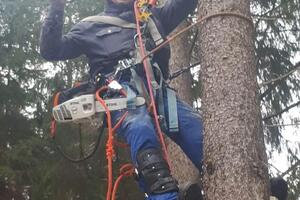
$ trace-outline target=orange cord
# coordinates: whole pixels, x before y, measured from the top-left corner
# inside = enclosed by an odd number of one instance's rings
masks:
[[[164,156],[170,168],[170,163],[168,157],[167,148],[164,140],[163,135],[159,122],[154,96],[153,92],[151,88],[152,88],[150,80],[150,77],[148,69],[148,64],[146,60],[144,59],[143,58],[143,63],[145,72],[150,95],[151,105],[154,117],[155,125],[157,132],[158,136],[160,140]],[[138,19],[139,13],[138,15],[139,11],[137,4],[137,0],[134,4],[134,8],[136,21],[138,38],[138,44],[139,42],[141,56],[146,59],[146,55],[143,43],[143,40],[139,22],[139,17]]]
[[[113,184],[113,177],[112,172],[113,174],[113,168],[112,166],[113,162],[113,158],[115,155],[114,147],[113,142],[114,137],[112,129],[113,129],[112,126],[111,114],[104,100],[100,97],[100,93],[109,89],[108,88],[107,86],[103,86],[105,87],[101,87],[96,93],[96,98],[103,107],[104,107],[107,118],[108,134],[108,139],[106,145],[106,157],[108,161],[108,182],[106,200],[111,200],[111,196]]]
[[[104,107],[107,118],[108,134],[108,139],[106,145],[106,157],[108,161],[108,182],[107,189],[106,200],[114,200],[117,189],[119,183],[123,177],[124,176],[129,176],[129,172],[122,172],[126,169],[128,170],[130,169],[132,172],[132,165],[129,166],[129,164],[125,165],[121,169],[121,175],[116,181],[114,187],[113,184],[113,159],[115,155],[114,144],[125,147],[125,145],[118,142],[114,140],[114,133],[120,126],[128,114],[128,112],[125,113],[114,127],[112,125],[112,120],[110,111],[105,102],[100,95],[103,92],[108,91],[108,86],[104,86],[102,87],[96,91],[96,98],[103,107]],[[123,89],[119,92],[125,96],[126,96],[126,93]],[[130,173],[131,174],[134,172]]]
[[[118,122],[113,128],[113,132],[115,132],[121,125],[124,120],[127,116],[128,114],[128,110],[127,113],[126,111],[124,115],[123,113],[123,115]]]
[[[51,137],[54,138],[55,138],[56,134],[56,128],[57,126],[56,121],[52,115],[51,124],[51,128],[50,126],[51,132]],[[53,107],[57,106],[59,104],[59,100],[60,92],[59,92],[55,94],[53,102]]]
[[[134,171],[135,167],[131,164],[127,164],[123,165],[120,169],[120,175],[115,182],[112,194],[112,200],[115,200],[117,189],[118,188],[121,181],[124,177],[128,177],[133,175],[134,173]]]

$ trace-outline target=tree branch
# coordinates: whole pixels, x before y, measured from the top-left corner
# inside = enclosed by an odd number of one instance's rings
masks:
[[[279,8],[283,5],[283,0],[280,4],[274,7],[270,10],[260,15],[260,16],[264,17],[262,16],[266,16]]]
[[[287,73],[275,79],[273,79],[269,81],[263,82],[259,84],[260,87],[271,84],[272,83],[279,81],[286,78],[292,74],[300,69],[300,62],[295,65],[295,69],[294,69]]]
[[[272,90],[282,81],[287,78],[292,74],[300,69],[300,62],[299,62],[293,67],[294,69],[289,72],[288,73],[281,76],[275,79],[273,79],[269,81],[260,83],[259,85],[260,87],[268,85],[270,85],[269,88],[263,93],[260,95],[260,98],[261,100]],[[271,85],[269,84],[273,84]]]
[[[264,21],[273,21],[281,19],[284,20],[289,20],[292,18],[285,18],[281,16],[272,16],[264,17],[256,15],[252,15],[253,18],[259,20],[259,21],[263,20]]]
[[[294,123],[290,124],[274,124],[266,125],[268,124],[264,125],[262,126],[269,127],[276,127],[291,126],[300,126],[300,123]]]
[[[293,164],[293,165],[280,175],[282,177],[283,177],[288,174],[292,171],[294,171],[299,165],[300,167],[300,160],[297,161],[297,162]]]
[[[257,15],[255,16],[262,17],[267,17],[268,15],[282,6],[283,2],[282,1],[279,5],[275,6],[271,9],[266,12],[259,15]],[[261,20],[262,19],[258,19],[257,23],[259,23]]]
[[[291,155],[292,153],[292,157],[297,160],[296,163],[294,163],[291,167],[287,168],[289,169],[287,170],[281,174],[281,178],[282,177],[288,174],[292,171],[294,171],[299,165],[300,167],[300,160],[289,148],[288,151]]]
[[[295,103],[276,113],[263,118],[263,121],[266,121],[270,119],[280,115],[284,113],[285,112],[286,112],[292,108],[297,106],[300,105],[300,101],[299,101]]]

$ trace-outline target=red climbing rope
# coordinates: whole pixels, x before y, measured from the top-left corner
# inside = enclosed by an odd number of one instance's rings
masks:
[[[115,200],[117,189],[118,188],[121,181],[124,177],[128,177],[133,175],[134,173],[134,171],[135,167],[131,164],[127,164],[123,165],[120,169],[120,176],[116,179],[113,190],[112,195],[112,200]]]
[[[147,83],[149,90],[151,110],[153,114],[156,128],[158,136],[160,140],[164,156],[169,166],[170,166],[169,158],[168,157],[167,148],[164,140],[162,131],[160,125],[158,117],[156,105],[151,83],[150,76],[149,68],[148,63],[146,59],[143,59],[143,63],[147,81]],[[142,36],[140,24],[139,17],[138,18],[140,12],[137,4],[138,4],[137,0],[134,4],[134,8],[136,20],[137,29],[138,39],[138,44],[140,48],[140,53],[142,57],[142,58],[146,57],[146,54]]]

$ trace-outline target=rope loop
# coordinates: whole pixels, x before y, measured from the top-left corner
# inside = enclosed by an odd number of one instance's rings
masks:
[[[249,22],[252,27],[254,28],[254,24],[251,18],[245,15],[240,13],[230,12],[219,12],[219,13],[208,15],[203,17],[199,19],[194,23],[178,32],[172,36],[168,37],[167,40],[166,40],[143,57],[141,61],[143,61],[152,55],[178,37],[192,28],[197,25],[204,23],[210,19],[218,17],[231,16],[240,18],[245,20]]]

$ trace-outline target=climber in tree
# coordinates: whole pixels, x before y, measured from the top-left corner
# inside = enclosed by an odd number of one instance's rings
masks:
[[[63,35],[63,29],[65,0],[50,0],[50,9],[43,25],[41,33],[40,48],[42,57],[49,61],[54,61],[72,59],[84,54],[88,59],[90,80],[95,81],[99,74],[103,75],[112,73],[121,60],[134,58],[136,49],[135,37],[137,32],[136,29],[126,28],[108,23],[99,23],[92,21],[82,21],[76,24],[67,34]],[[118,131],[119,136],[123,137],[130,146],[132,160],[137,169],[139,176],[139,182],[146,195],[148,200],[174,200],[178,199],[178,190],[177,181],[171,176],[169,166],[164,158],[151,116],[148,112],[146,106],[141,106],[134,109],[130,109],[129,114],[125,119]],[[175,101],[177,128],[170,130],[170,120],[173,116],[165,116],[167,126],[164,131],[174,142],[178,144],[199,170],[201,170],[203,145],[202,132],[203,129],[200,115],[178,98]],[[150,9],[151,13],[151,17],[160,35],[164,38],[172,31],[196,8],[197,0],[168,0],[163,7],[153,7]],[[129,23],[135,23],[134,0],[107,0],[104,12],[98,15],[116,17]],[[168,65],[170,57],[170,46],[165,46],[155,53],[151,59],[151,64],[159,66],[162,76],[166,79],[168,76]],[[129,88],[137,94],[135,95],[141,95],[133,82],[130,70],[123,73],[119,81],[120,84]],[[153,49],[158,45],[151,35],[145,34],[145,46],[148,51]],[[122,115],[123,111],[114,111],[112,114],[113,122],[116,122]],[[137,73],[140,78],[145,81],[146,77],[141,67],[141,70],[137,69]],[[164,108],[168,111],[168,102],[167,95],[163,95]],[[167,89],[167,84],[163,84],[163,91]]]

